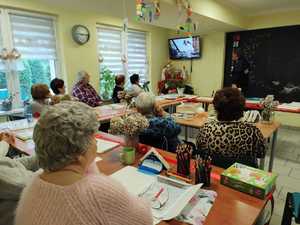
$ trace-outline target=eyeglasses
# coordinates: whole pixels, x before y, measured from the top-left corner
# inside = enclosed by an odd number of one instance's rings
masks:
[[[147,200],[151,203],[151,208],[154,209],[161,209],[166,204],[169,199],[169,192],[167,186],[157,182],[155,182],[149,186],[144,192],[139,195],[141,197],[142,197]]]

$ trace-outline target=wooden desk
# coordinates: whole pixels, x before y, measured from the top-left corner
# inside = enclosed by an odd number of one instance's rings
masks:
[[[174,108],[182,102],[192,101],[198,97],[195,95],[186,95],[186,97],[180,97],[172,99],[168,99],[167,97],[163,96],[156,96],[156,103],[163,108],[169,108],[169,113],[175,113],[176,109],[177,108]]]
[[[280,122],[274,122],[271,124],[265,124],[260,122],[255,124],[260,130],[261,131],[264,138],[267,139],[272,138],[271,149],[270,154],[270,158],[268,170],[270,172],[272,172],[273,165],[275,154],[277,140],[278,130],[280,126]],[[203,126],[208,119],[208,115],[205,111],[204,113],[200,113],[196,114],[193,118],[189,119],[183,119],[175,118],[176,123],[177,123],[185,127],[185,140],[188,140],[188,128],[190,127],[195,128],[199,128]],[[260,159],[260,168],[263,169],[264,165],[265,159]]]
[[[218,196],[206,220],[205,225],[253,225],[256,221],[266,203],[266,200],[261,200],[227,187],[220,184],[220,174],[222,173],[223,169],[217,167],[213,167],[211,185],[211,189],[217,191]],[[119,154],[122,148],[120,146],[113,150],[99,155],[104,159],[96,163],[101,171],[108,176],[124,167],[120,162],[119,158]],[[172,153],[160,150],[158,150],[163,157],[174,167],[176,163],[176,156]],[[104,139],[123,143],[121,138],[104,133],[100,133],[100,137]],[[185,223],[173,220],[165,222],[165,221],[160,223],[160,225],[185,225]],[[136,166],[138,161],[142,156],[141,154],[137,154],[137,157]]]
[[[132,113],[136,111],[135,109],[129,109],[125,106],[127,105],[119,104],[111,104],[109,105],[105,105],[97,107],[94,108],[98,116],[97,118],[99,122],[109,122],[112,118],[120,116],[124,116],[127,113]]]

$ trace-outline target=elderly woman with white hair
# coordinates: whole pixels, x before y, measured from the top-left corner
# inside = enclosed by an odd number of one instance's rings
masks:
[[[41,116],[34,129],[33,139],[36,145],[36,154],[43,171],[35,176],[32,181],[23,191],[16,213],[16,225],[41,225],[45,224],[58,225],[66,224],[79,225],[93,225],[97,224],[102,225],[153,225],[151,210],[148,204],[141,199],[130,195],[121,184],[108,177],[97,172],[97,168],[93,167],[97,149],[95,134],[98,128],[98,124],[95,112],[88,106],[79,102],[65,101],[50,108]]]
[[[181,131],[181,127],[170,117],[165,116],[166,114],[160,107],[156,105],[155,98],[152,94],[143,92],[136,98],[135,103],[138,112],[145,116],[149,119],[149,127],[139,134],[140,142],[151,146],[173,152],[177,151],[176,150],[177,146],[180,142],[178,136]]]
[[[100,97],[97,93],[95,89],[89,84],[90,79],[90,75],[85,71],[80,71],[77,76],[77,82],[73,88],[72,93],[72,95],[78,99],[80,101],[85,103],[92,107],[95,107],[101,105],[102,102]]]

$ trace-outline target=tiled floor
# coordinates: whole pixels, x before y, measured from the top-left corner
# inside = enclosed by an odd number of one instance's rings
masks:
[[[273,216],[270,225],[280,225],[287,192],[300,192],[300,128],[294,128],[283,127],[279,130],[273,171],[278,173],[279,175],[277,182],[277,189],[274,194],[275,202],[275,207]]]
[[[287,192],[300,192],[300,128],[281,127],[279,130],[277,142],[274,162],[273,171],[279,174],[277,182],[277,188],[274,194],[275,202],[275,207],[272,219],[270,225],[280,225]],[[266,157],[265,165],[267,166],[269,162],[269,151]],[[190,130],[190,132],[194,138],[197,132],[195,129],[192,133]],[[182,138],[184,137],[184,133],[182,133]]]

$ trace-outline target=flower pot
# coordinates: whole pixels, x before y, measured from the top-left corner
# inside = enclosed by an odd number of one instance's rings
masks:
[[[179,96],[183,96],[184,94],[184,92],[185,88],[177,88],[177,92]]]

